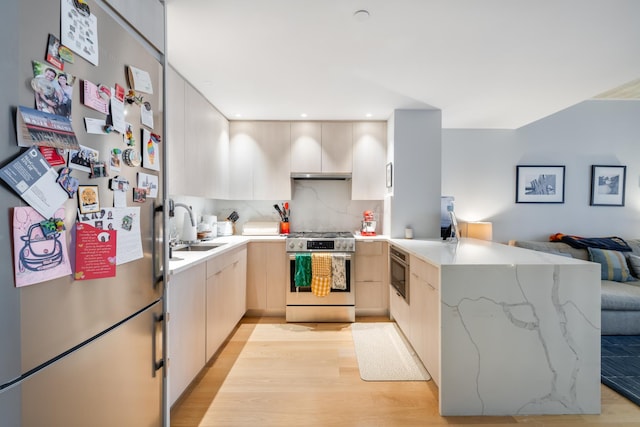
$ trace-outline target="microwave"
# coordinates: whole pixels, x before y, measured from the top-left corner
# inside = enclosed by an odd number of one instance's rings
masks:
[[[389,251],[389,261],[390,283],[396,291],[398,295],[402,297],[409,304],[409,280],[410,276],[409,265],[409,254],[392,245]]]

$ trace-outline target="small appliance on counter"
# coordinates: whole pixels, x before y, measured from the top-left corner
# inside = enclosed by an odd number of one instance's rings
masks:
[[[373,211],[368,210],[364,211],[360,234],[364,236],[376,236],[376,222],[374,219],[374,215]]]
[[[234,234],[234,226],[233,222],[227,220],[227,221],[218,222],[217,225],[218,236],[230,236]]]
[[[255,236],[269,236],[271,235],[276,236],[280,234],[280,226],[279,222],[248,222],[243,225],[243,230],[242,235]]]
[[[199,224],[198,222],[197,229],[197,239],[200,240],[206,240],[210,239],[214,237],[212,228],[210,223],[206,221],[205,222],[205,220],[204,216]]]

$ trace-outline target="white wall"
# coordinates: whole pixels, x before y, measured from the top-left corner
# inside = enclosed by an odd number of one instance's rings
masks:
[[[440,234],[441,157],[441,110],[396,110],[388,122],[388,133],[393,132],[388,139],[387,151],[392,153],[391,157],[393,164],[393,174],[392,197],[384,202],[391,205],[385,209],[385,214],[390,214],[389,235],[394,238],[403,237],[405,227],[412,227],[416,238],[438,238]]]
[[[517,130],[442,130],[442,194],[455,196],[455,209],[459,220],[476,221],[492,221],[494,241],[505,242],[511,239],[546,240],[550,234],[558,232],[594,237],[616,235],[623,237],[640,237],[640,101],[586,101]],[[533,165],[566,165],[565,202],[561,204],[515,204],[516,165]],[[625,207],[590,206],[591,165],[627,165]]]

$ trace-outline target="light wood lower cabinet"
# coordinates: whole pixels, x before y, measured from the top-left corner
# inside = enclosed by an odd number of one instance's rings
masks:
[[[383,241],[364,240],[356,242],[356,250],[354,260],[355,303],[356,315],[361,316],[389,315],[388,266],[388,243]]]
[[[410,338],[410,313],[409,305],[405,300],[393,286],[388,285],[389,293],[389,302],[390,318],[395,321],[407,338]]]
[[[168,350],[170,385],[170,404],[173,404],[199,372],[206,362],[205,355],[205,290],[206,268],[205,264],[199,264],[172,276],[167,288],[169,309],[168,324]]]
[[[244,246],[219,255],[172,276],[167,288],[168,296],[168,350],[169,400],[171,406],[175,402],[208,361],[218,350],[238,322],[246,312],[246,273],[247,251]]]
[[[206,296],[206,360],[208,361],[216,352],[241,318],[246,313],[246,273],[247,251],[244,247],[208,260],[207,265]]]
[[[271,315],[284,315],[286,306],[286,289],[288,282],[288,260],[285,248],[285,242],[252,242],[248,244],[247,260],[247,293],[246,298],[247,310],[250,314]]]
[[[439,268],[411,255],[410,262],[410,323],[408,335],[411,344],[436,384],[440,385],[440,273]]]

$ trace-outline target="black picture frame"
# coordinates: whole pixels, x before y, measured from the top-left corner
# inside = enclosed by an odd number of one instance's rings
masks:
[[[516,169],[516,203],[564,203],[565,189],[565,165],[518,165]]]
[[[592,165],[591,170],[591,189],[590,206],[624,206],[625,202],[626,172],[626,166],[606,165]]]

